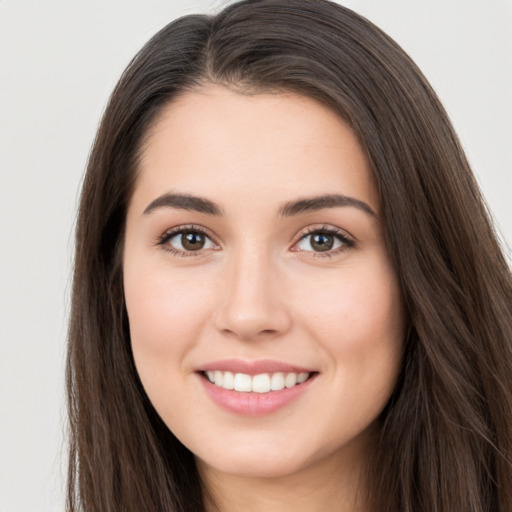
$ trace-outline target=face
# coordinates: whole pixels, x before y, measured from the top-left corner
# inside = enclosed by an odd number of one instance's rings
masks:
[[[342,461],[365,450],[376,419],[390,397],[399,370],[404,332],[404,317],[397,283],[386,249],[379,213],[379,200],[364,153],[348,125],[333,112],[313,100],[294,94],[239,95],[217,85],[186,93],[166,108],[150,133],[142,155],[137,183],[129,206],[124,251],[124,285],[135,364],[148,397],[167,426],[193,452],[202,468],[249,476],[277,476],[295,473],[330,460]]]

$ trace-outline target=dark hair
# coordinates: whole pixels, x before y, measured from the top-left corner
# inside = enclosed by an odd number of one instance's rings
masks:
[[[374,25],[348,9],[325,0],[248,0],[233,4],[215,16],[190,15],[174,21],[153,37],[127,67],[112,95],[94,143],[83,185],[76,236],[76,252],[67,369],[70,422],[68,511],[202,511],[202,487],[192,454],[169,431],[149,402],[134,368],[123,292],[121,253],[126,212],[136,178],[138,161],[144,139],[163,107],[182,93],[208,83],[221,84],[246,94],[268,91],[293,91],[320,101],[348,121],[368,157],[381,200],[385,237],[406,308],[409,326],[402,369],[392,397],[379,418],[380,430],[370,467],[371,499],[377,511],[475,512],[512,511],[512,279],[475,180],[446,113],[425,78],[399,46]]]

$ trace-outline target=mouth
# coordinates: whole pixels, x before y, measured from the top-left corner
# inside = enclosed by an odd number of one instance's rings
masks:
[[[203,389],[212,401],[223,409],[238,415],[249,416],[261,416],[275,412],[296,402],[301,396],[309,394],[308,389],[315,385],[319,372],[310,368],[303,367],[272,359],[248,360],[233,358],[208,363],[195,370]]]
[[[301,385],[318,374],[318,372],[283,372],[261,373],[254,375],[238,372],[215,370],[200,371],[202,376],[215,386],[227,390],[246,393],[251,393],[266,394],[296,387]]]

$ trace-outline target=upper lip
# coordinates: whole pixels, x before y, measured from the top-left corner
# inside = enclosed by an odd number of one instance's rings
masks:
[[[277,372],[290,373],[301,373],[306,372],[310,373],[315,371],[310,369],[281,361],[269,359],[252,360],[234,359],[224,359],[213,361],[200,366],[195,370],[199,372],[214,371],[229,371],[235,373],[241,373],[251,375],[256,375],[264,373],[273,373]]]

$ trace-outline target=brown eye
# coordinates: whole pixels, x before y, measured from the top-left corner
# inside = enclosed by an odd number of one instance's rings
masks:
[[[191,232],[182,234],[181,235],[181,244],[185,250],[194,251],[199,250],[203,248],[205,244],[205,237],[203,234],[195,232]]]
[[[212,249],[216,247],[213,241],[205,234],[199,231],[190,230],[176,232],[162,241],[162,243],[170,246],[175,251],[183,253],[197,252],[205,249]]]
[[[324,228],[309,233],[303,236],[296,245],[296,250],[315,253],[327,253],[324,255],[330,255],[354,246],[354,242],[341,232],[331,230],[331,229]]]
[[[313,250],[321,252],[327,251],[333,248],[334,243],[334,239],[333,235],[328,234],[324,233],[319,233],[311,236],[311,240],[310,243]]]

